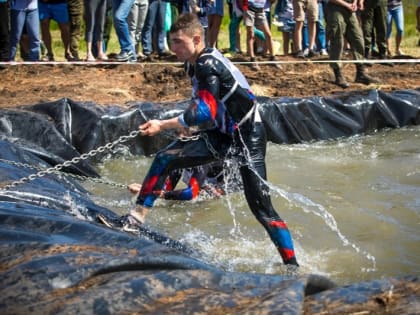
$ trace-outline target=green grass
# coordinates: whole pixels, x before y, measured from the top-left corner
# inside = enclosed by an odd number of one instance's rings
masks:
[[[420,47],[417,46],[420,36],[416,29],[416,18],[415,14],[418,0],[403,0],[404,9],[405,27],[401,48],[408,55],[419,57],[420,55]],[[64,52],[57,24],[53,20],[51,23],[51,30],[53,41],[53,49],[56,60],[60,61],[64,60]],[[218,47],[220,49],[228,49],[229,45],[229,36],[228,31],[229,19],[227,5],[225,8],[225,15],[222,21],[221,29],[219,34]],[[112,28],[111,38],[108,44],[107,53],[118,53],[120,49],[114,28]],[[280,42],[283,48],[282,35],[275,26],[272,26],[273,38],[276,41]],[[80,44],[80,57],[83,59],[86,55],[86,48],[84,40],[84,31],[83,29]],[[246,50],[245,39],[246,35],[245,28],[242,24],[241,29],[242,33],[241,37],[242,49],[244,51]],[[391,44],[394,45],[395,28],[393,30]],[[282,49],[276,54],[282,54]]]

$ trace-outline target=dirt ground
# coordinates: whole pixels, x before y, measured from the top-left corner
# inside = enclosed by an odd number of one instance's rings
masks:
[[[53,101],[65,97],[77,101],[88,101],[103,105],[119,105],[123,106],[128,103],[140,101],[163,102],[183,100],[188,99],[192,93],[189,81],[184,72],[181,64],[171,60],[158,60],[153,63],[120,64],[104,63],[88,64],[84,63],[72,64],[10,64],[0,67],[0,107],[12,107],[18,105],[32,105],[40,102]],[[327,63],[306,62],[290,57],[278,57],[283,69],[279,70],[268,64],[262,65],[259,72],[252,71],[248,64],[240,64],[247,60],[244,56],[232,60],[239,63],[238,66],[246,76],[256,95],[272,97],[286,96],[295,97],[326,96],[369,89],[380,89],[386,91],[420,88],[420,63],[415,63],[375,64],[368,68],[368,72],[381,80],[381,84],[377,84],[368,86],[354,83],[355,69],[354,64],[348,63],[343,64],[343,71],[350,84],[349,88],[344,90],[333,84],[333,73]],[[326,58],[317,60],[325,61]]]

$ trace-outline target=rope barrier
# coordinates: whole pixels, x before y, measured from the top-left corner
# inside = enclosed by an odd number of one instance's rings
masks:
[[[401,64],[413,64],[420,63],[420,59],[370,59],[356,60],[344,59],[340,60],[320,59],[306,59],[302,60],[294,59],[289,60],[263,61],[231,61],[235,64],[242,64],[244,65],[257,63],[261,65],[268,64],[266,65],[275,64],[318,64],[341,63],[348,63],[377,64],[392,64],[396,63]],[[75,61],[71,62],[67,61],[49,61],[43,62],[14,61],[12,62],[0,62],[0,65],[7,66],[32,65],[78,65],[95,66],[118,65],[159,65],[163,66],[167,65],[182,66],[183,62],[147,62],[143,61],[135,62],[102,61]]]

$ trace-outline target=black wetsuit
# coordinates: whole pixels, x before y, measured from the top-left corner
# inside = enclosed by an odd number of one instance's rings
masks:
[[[257,219],[265,228],[280,254],[285,264],[297,264],[293,244],[290,233],[285,223],[276,212],[272,205],[268,187],[264,182],[266,175],[265,155],[266,151],[266,135],[264,126],[260,118],[255,97],[242,73],[215,48],[205,48],[194,65],[187,65],[186,69],[191,78],[193,89],[191,105],[179,116],[180,123],[187,127],[200,126],[199,139],[186,142],[177,139],[157,154],[144,181],[136,203],[146,207],[152,207],[157,196],[152,192],[162,189],[170,171],[174,169],[192,167],[225,158],[228,153],[239,157],[240,169],[245,195],[250,208]]]

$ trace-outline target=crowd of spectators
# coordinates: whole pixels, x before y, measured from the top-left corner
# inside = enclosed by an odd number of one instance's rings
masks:
[[[0,0],[0,61],[15,61],[19,46],[21,59],[25,61],[54,61],[55,57],[51,35],[51,20],[57,21],[64,50],[64,58],[68,61],[85,61],[108,60],[107,47],[111,28],[114,27],[120,48],[119,53],[113,53],[113,59],[122,62],[135,62],[139,59],[153,61],[153,56],[164,57],[171,54],[167,39],[167,32],[171,24],[178,14],[188,12],[197,14],[206,32],[206,44],[211,47],[217,46],[222,19],[225,14],[225,4],[223,0]],[[246,31],[246,53],[252,62],[256,60],[256,55],[266,55],[273,62],[279,47],[275,48],[271,28],[276,27],[282,32],[283,54],[291,54],[297,58],[311,58],[321,55],[329,55],[339,59],[346,48],[351,49],[355,55],[355,59],[388,58],[393,52],[397,55],[402,55],[401,43],[404,30],[403,7],[402,0],[226,0],[230,19],[229,30],[229,48],[226,57],[241,52],[241,23],[244,23]],[[86,49],[85,54],[79,51],[83,29]],[[391,40],[393,22],[396,30],[395,45]],[[352,30],[342,29],[345,25],[351,25]],[[337,83],[341,86],[345,86],[338,76]],[[256,63],[250,64],[256,70],[260,69]],[[359,45],[363,46],[359,57]]]

